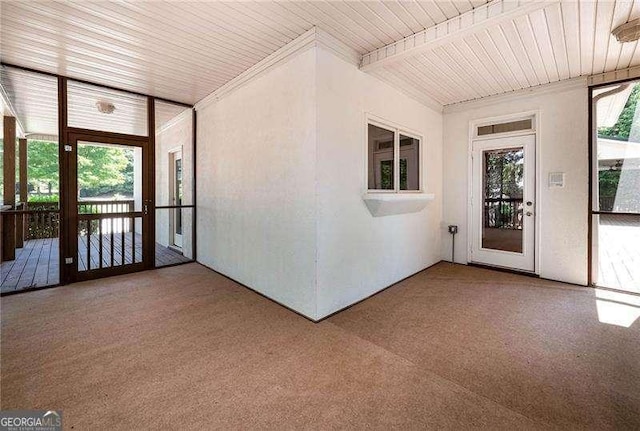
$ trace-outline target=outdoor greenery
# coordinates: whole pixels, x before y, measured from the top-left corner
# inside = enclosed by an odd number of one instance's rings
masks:
[[[635,85],[624,108],[623,109],[616,123],[610,127],[602,127],[598,128],[598,137],[608,137],[628,140],[630,136],[636,109],[637,102],[640,97],[640,85]],[[635,138],[640,138],[639,136]]]
[[[91,145],[80,145],[78,149],[78,185],[80,197],[111,197],[116,194],[131,195],[133,188],[133,151],[120,148],[95,146]],[[58,155],[58,143],[42,141],[30,140],[28,148],[29,171],[28,175],[29,187],[40,200],[42,194],[51,195],[58,189],[59,178]],[[44,184],[46,191],[41,189]]]
[[[604,127],[598,128],[598,137],[621,140],[625,140],[640,141],[640,136],[632,136],[633,122],[635,115],[637,105],[640,98],[640,85],[636,84],[632,90],[628,99],[618,119],[614,125],[610,127]],[[612,205],[617,193],[621,174],[621,170],[602,170],[598,172],[599,182],[599,194],[601,202],[601,210],[612,210]]]
[[[29,196],[28,202],[31,203],[56,203],[60,200],[58,194],[52,194],[50,195],[33,195]]]

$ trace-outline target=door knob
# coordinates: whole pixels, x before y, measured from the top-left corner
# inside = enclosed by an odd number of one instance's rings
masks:
[[[532,202],[531,201],[527,201],[526,204],[527,206],[531,206],[532,204]]]

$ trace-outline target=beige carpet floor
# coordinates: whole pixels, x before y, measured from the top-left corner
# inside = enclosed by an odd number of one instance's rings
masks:
[[[441,263],[317,325],[199,265],[191,264],[1,298],[1,409],[33,408],[62,410],[66,429],[471,429],[640,429],[640,318],[621,326],[603,322],[603,312],[619,305],[632,312],[640,307],[616,297],[600,308],[594,290],[498,272]]]

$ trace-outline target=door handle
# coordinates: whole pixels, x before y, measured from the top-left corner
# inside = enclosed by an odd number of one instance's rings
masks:
[[[525,213],[527,217],[528,215],[529,217],[533,215],[533,212],[529,211],[528,211]]]
[[[146,203],[144,206],[144,215],[148,215],[148,206]]]

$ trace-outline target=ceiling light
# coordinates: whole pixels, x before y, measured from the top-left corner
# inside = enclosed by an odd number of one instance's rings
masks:
[[[113,103],[105,101],[98,101],[97,103],[96,101],[96,106],[99,112],[105,114],[111,114],[113,113],[115,109],[115,105]]]
[[[611,32],[616,38],[619,42],[623,43],[628,42],[632,42],[640,39],[640,18],[628,22],[617,27]]]

